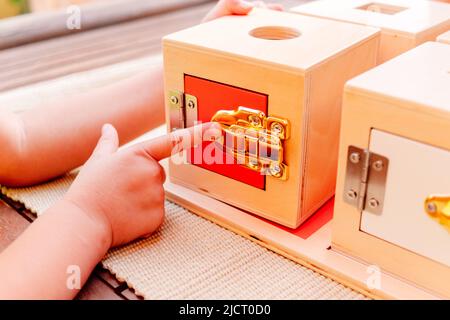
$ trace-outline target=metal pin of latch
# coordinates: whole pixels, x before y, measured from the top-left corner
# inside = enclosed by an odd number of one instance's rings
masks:
[[[424,204],[424,208],[426,212],[431,218],[439,223],[450,232],[450,195],[431,195],[426,198]]]
[[[211,121],[219,123],[225,133],[223,137],[215,142],[227,153],[233,155],[237,162],[252,170],[256,171],[284,180],[288,179],[288,168],[284,161],[284,147],[283,142],[290,137],[290,125],[288,120],[271,116],[267,117],[264,112],[244,107],[240,107],[236,110],[220,110],[212,117]]]

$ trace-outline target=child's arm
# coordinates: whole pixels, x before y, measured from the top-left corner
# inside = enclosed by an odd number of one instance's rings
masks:
[[[163,80],[161,66],[156,66],[135,76],[104,87],[93,89],[88,92],[56,99],[49,104],[35,108],[20,114],[6,114],[0,115],[0,142],[4,142],[0,158],[0,183],[8,185],[27,185],[46,180],[59,175],[84,163],[93,149],[99,137],[100,129],[104,123],[110,123],[114,125],[120,134],[120,144],[124,143],[146,132],[164,121],[163,92]]]
[[[22,186],[41,182],[62,174],[84,163],[98,140],[101,126],[105,123],[110,123],[117,128],[122,144],[144,133],[164,121],[164,98],[162,66],[152,68],[138,75],[98,89],[96,88],[86,93],[67,96],[17,115],[0,113],[0,141],[2,148],[0,156],[0,184],[15,186]],[[206,21],[230,14],[246,14],[254,7],[266,7],[277,10],[282,10],[282,6],[275,4],[265,5],[262,1],[250,2],[239,0],[220,0],[204,19]]]
[[[0,299],[64,299],[73,298],[87,279],[94,268],[110,247],[120,245],[153,232],[163,222],[164,210],[164,190],[162,184],[165,178],[164,172],[158,161],[171,155],[173,149],[180,151],[193,145],[195,134],[197,139],[201,139],[202,134],[201,130],[186,129],[118,151],[118,134],[111,125],[105,125],[102,136],[93,154],[81,171],[65,197],[47,211],[27,228],[25,232],[0,255]],[[189,137],[180,141],[179,136]]]

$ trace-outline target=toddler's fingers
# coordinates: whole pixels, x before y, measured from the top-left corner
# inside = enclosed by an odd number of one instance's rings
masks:
[[[246,15],[251,11],[253,7],[253,3],[243,0],[220,0],[217,4],[207,15],[203,20],[204,22],[212,20],[223,16],[230,15]]]
[[[163,159],[179,153],[184,150],[202,143],[204,135],[208,137],[208,141],[221,136],[221,129],[217,124],[209,123],[205,123],[189,128],[175,131],[171,133],[140,144],[135,147],[142,148],[142,150],[155,160],[159,161]]]
[[[228,11],[228,14],[245,15],[249,13],[252,9],[254,7],[253,3],[248,1],[242,0],[227,0],[226,3]]]
[[[102,128],[102,134],[97,144],[97,145],[92,154],[91,159],[99,158],[105,155],[111,154],[117,151],[119,144],[119,140],[117,132],[115,128],[110,124],[105,124]]]

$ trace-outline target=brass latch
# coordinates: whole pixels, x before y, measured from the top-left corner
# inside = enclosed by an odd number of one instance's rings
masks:
[[[431,195],[426,198],[424,206],[427,213],[431,218],[438,222],[450,232],[450,195]]]
[[[267,117],[264,112],[244,107],[239,107],[236,111],[221,110],[216,113],[211,120],[220,124],[225,133],[216,143],[221,147],[223,151],[234,156],[238,164],[241,164],[253,170],[284,180],[288,179],[288,168],[284,162],[284,149],[283,142],[289,138],[290,134],[290,125],[288,120],[270,116]]]

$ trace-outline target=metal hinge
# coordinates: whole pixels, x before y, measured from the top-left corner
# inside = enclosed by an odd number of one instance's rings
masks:
[[[347,164],[344,191],[344,201],[354,206],[359,210],[365,210],[372,213],[381,214],[383,209],[385,191],[385,187],[389,162],[388,158],[378,154],[373,153],[366,149],[362,149],[354,146],[349,146],[347,156]]]
[[[198,105],[196,97],[192,95],[186,94],[180,91],[173,90],[169,92],[169,106],[170,126],[170,130],[173,131],[184,128],[191,127],[195,125],[198,118],[197,109]]]

